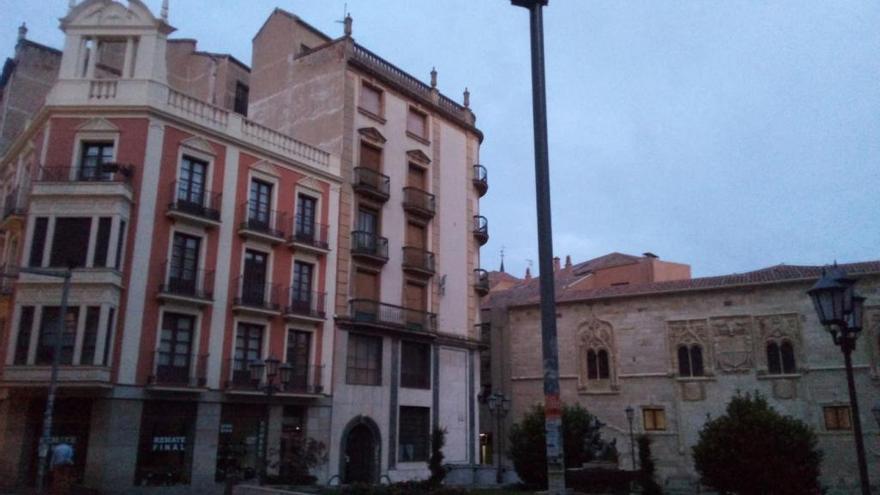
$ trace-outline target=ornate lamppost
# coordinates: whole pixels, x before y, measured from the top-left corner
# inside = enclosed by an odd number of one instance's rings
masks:
[[[267,458],[268,429],[270,414],[271,394],[283,390],[291,382],[293,367],[288,363],[280,364],[280,360],[274,357],[270,357],[262,361],[253,361],[249,363],[250,376],[255,387],[264,391],[266,395],[266,410],[265,417],[259,436],[261,442],[259,454],[260,458],[259,484],[263,485],[266,479],[268,462]],[[278,384],[275,379],[279,378]]]
[[[490,395],[487,400],[489,410],[495,418],[496,422],[496,445],[497,451],[495,456],[496,460],[496,483],[500,484],[503,482],[502,465],[501,461],[503,453],[503,448],[502,419],[506,416],[510,409],[511,404],[511,400],[501,393],[497,392]]]
[[[835,345],[839,346],[843,354],[847,379],[861,488],[862,495],[870,495],[870,490],[860,417],[853,373],[851,356],[862,327],[864,298],[855,294],[854,289],[855,280],[847,277],[844,271],[835,266],[830,269],[823,269],[822,276],[808,292],[812,300],[820,322],[830,334]]]
[[[628,405],[625,410],[626,417],[629,425],[629,432],[631,452],[631,458],[633,469],[634,471],[636,468],[636,460],[634,438],[633,430],[634,412],[634,408],[630,405]]]

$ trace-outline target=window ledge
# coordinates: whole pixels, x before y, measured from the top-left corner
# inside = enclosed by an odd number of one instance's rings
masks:
[[[381,116],[374,113],[362,107],[358,106],[357,109],[360,114],[365,116],[381,124],[386,124],[387,120]]]
[[[431,142],[427,139],[414,133],[410,131],[406,131],[406,135],[410,138],[424,145],[429,146],[430,146]]]
[[[712,382],[716,381],[716,377],[711,375],[706,376],[692,377],[684,377],[676,376],[675,379],[678,382]]]
[[[619,395],[620,391],[617,389],[603,389],[599,390],[582,388],[577,391],[581,395]]]
[[[770,374],[766,372],[760,372],[756,375],[758,380],[770,380],[793,379],[798,379],[804,376],[800,373],[786,374]]]

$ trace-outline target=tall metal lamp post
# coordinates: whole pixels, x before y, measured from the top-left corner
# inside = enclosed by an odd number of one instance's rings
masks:
[[[548,4],[548,0],[511,0],[512,5],[525,8],[530,12],[531,63],[532,75],[537,217],[539,258],[542,344],[545,405],[545,418],[548,495],[566,493],[565,487],[561,405],[559,387],[558,354],[553,263],[552,230],[549,173],[549,148],[548,144],[543,24],[542,8]]]
[[[634,408],[630,405],[628,405],[625,410],[626,417],[629,425],[629,430],[631,453],[631,458],[633,469],[634,471],[637,467],[636,464],[636,460],[634,438],[633,430],[634,412]]]
[[[487,400],[488,408],[495,418],[496,422],[496,445],[497,451],[495,456],[496,460],[496,483],[500,485],[503,481],[502,468],[503,443],[502,424],[502,419],[506,416],[510,409],[511,404],[511,400],[500,393],[497,392],[490,395]]]
[[[264,425],[260,434],[261,444],[259,453],[260,457],[259,484],[264,485],[267,475],[268,461],[267,457],[268,431],[270,416],[270,404],[272,394],[283,390],[291,382],[293,367],[288,363],[280,364],[280,360],[274,357],[270,357],[262,361],[253,361],[249,363],[250,377],[255,386],[262,389],[266,395],[267,404]],[[280,383],[276,383],[275,378],[280,378]],[[266,381],[263,383],[264,375]]]
[[[808,292],[812,300],[820,322],[830,334],[835,345],[839,346],[844,356],[845,367],[851,408],[852,418],[862,495],[870,495],[870,490],[857,396],[853,374],[851,356],[862,327],[864,298],[855,294],[854,289],[855,280],[847,277],[845,272],[835,266],[830,269],[823,269],[822,276]]]

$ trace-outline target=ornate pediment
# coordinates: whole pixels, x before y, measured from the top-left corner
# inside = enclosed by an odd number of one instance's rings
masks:
[[[430,157],[420,150],[414,149],[415,150],[410,150],[406,152],[407,155],[410,160],[427,165],[431,163]]]
[[[119,128],[111,122],[103,118],[93,118],[84,123],[77,128],[77,131],[82,132],[108,132],[117,133],[119,132]]]
[[[297,183],[298,185],[318,192],[322,191],[322,183],[312,177],[305,176],[299,179]]]
[[[361,136],[369,140],[379,144],[384,144],[387,140],[376,128],[372,127],[364,127],[364,128],[357,129]]]
[[[596,318],[593,314],[579,325],[578,330],[578,342],[585,348],[605,348],[611,350],[613,347],[613,327],[609,322]]]
[[[280,173],[277,166],[265,160],[260,160],[252,166],[252,169],[274,177],[280,177]]]
[[[216,151],[209,141],[200,137],[196,136],[187,139],[182,142],[181,145],[192,150],[209,155],[214,156],[216,155]]]

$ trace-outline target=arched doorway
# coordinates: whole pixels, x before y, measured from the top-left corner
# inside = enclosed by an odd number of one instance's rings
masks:
[[[378,483],[380,467],[380,435],[378,427],[370,418],[359,416],[352,420],[344,430],[342,438],[342,454],[341,471],[344,483],[348,484],[355,483]]]

